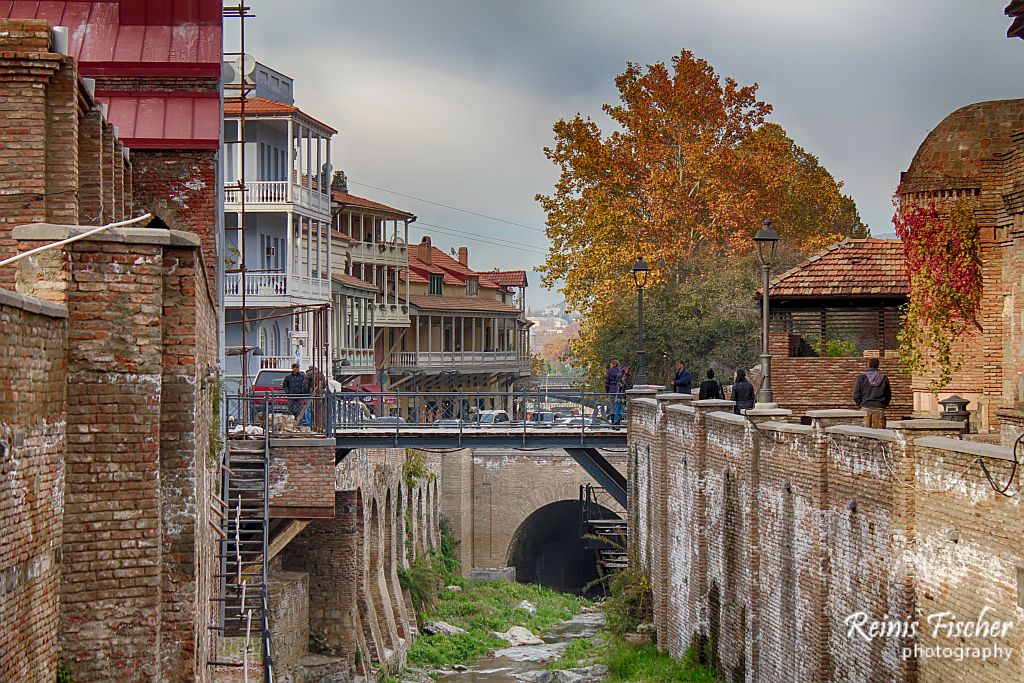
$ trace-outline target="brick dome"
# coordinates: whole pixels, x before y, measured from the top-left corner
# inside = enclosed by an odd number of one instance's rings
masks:
[[[1012,147],[1011,135],[1024,130],[1024,99],[1013,99],[982,102],[965,106],[951,113],[930,132],[919,148],[907,171],[902,174],[898,194],[903,195],[924,191],[982,188],[983,160],[991,159],[997,154],[1008,151]]]

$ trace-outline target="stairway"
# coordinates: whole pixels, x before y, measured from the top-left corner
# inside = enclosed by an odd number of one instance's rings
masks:
[[[270,657],[267,571],[270,526],[269,513],[269,441],[266,435],[256,439],[229,439],[225,451],[222,473],[223,500],[218,500],[220,521],[219,570],[215,576],[220,586],[219,597],[213,599],[214,624],[209,628],[215,635],[216,648],[208,664],[213,667],[241,670],[241,680],[273,682]]]
[[[623,570],[628,566],[627,544],[628,540],[628,521],[613,514],[610,510],[615,496],[605,489],[591,485],[580,486],[581,512],[581,529],[587,548],[594,550],[596,554],[599,575],[603,576]]]

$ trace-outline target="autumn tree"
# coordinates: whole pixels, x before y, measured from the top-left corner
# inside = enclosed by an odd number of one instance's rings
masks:
[[[552,245],[542,271],[546,287],[561,282],[568,308],[584,314],[581,334],[572,351],[594,369],[601,361],[592,345],[603,328],[613,324],[632,290],[627,271],[639,254],[658,267],[652,274],[652,293],[674,276],[724,277],[752,251],[752,232],[769,216],[783,237],[789,260],[841,238],[867,234],[852,200],[840,192],[841,186],[811,155],[793,142],[779,125],[765,121],[772,107],[756,98],[757,85],[741,86],[733,79],[720,77],[707,62],[684,50],[667,65],[661,62],[643,68],[633,63],[616,80],[620,103],[602,107],[614,125],[606,134],[593,119],[579,115],[554,124],[555,144],[544,151],[561,172],[552,194],[537,197],[547,215],[547,232]],[[755,292],[748,292],[751,307]]]

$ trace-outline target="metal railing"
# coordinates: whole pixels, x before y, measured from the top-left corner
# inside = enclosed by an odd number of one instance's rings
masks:
[[[282,181],[246,181],[245,186],[245,199],[247,204],[287,203],[289,199],[287,179]],[[241,191],[236,184],[225,189],[225,204],[241,203]]]
[[[228,437],[274,436],[306,431],[312,435],[326,435],[333,424],[333,419],[328,412],[333,406],[330,394],[286,394],[282,391],[261,392],[245,396],[238,394],[225,396],[226,424]]]
[[[399,367],[436,367],[462,365],[487,366],[513,366],[518,364],[520,360],[520,354],[514,351],[441,351],[423,352],[409,351],[392,353],[391,358],[391,365]]]

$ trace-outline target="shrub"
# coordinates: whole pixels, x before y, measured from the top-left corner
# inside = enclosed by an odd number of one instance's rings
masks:
[[[437,562],[435,557],[421,556],[411,563],[409,567],[398,570],[398,577],[401,588],[409,591],[411,601],[414,607],[418,624],[422,624],[424,615],[437,608],[437,594],[442,578],[436,567]]]
[[[58,665],[56,671],[56,683],[73,683],[74,679],[73,670],[69,661],[61,661]]]
[[[606,602],[606,611],[608,627],[615,634],[620,636],[627,632],[635,631],[639,624],[651,621],[653,616],[651,586],[646,576],[641,572],[631,569],[626,569],[616,574],[612,579],[610,585],[610,594]]]

